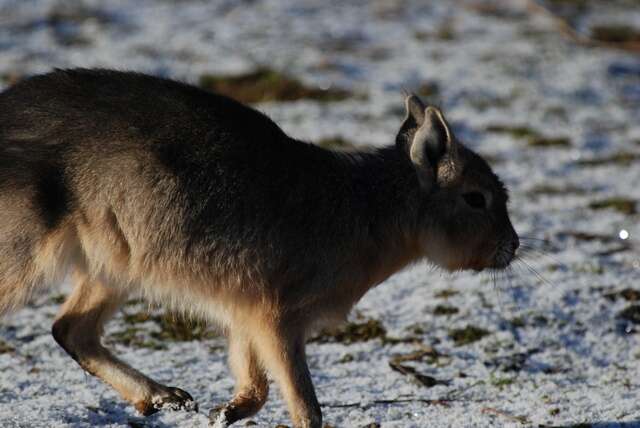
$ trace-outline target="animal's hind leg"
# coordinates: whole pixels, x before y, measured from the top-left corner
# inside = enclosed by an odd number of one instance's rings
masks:
[[[209,415],[211,421],[219,426],[227,426],[239,420],[252,416],[260,410],[266,401],[268,394],[268,380],[265,372],[248,337],[239,332],[231,332],[229,336],[229,363],[236,379],[235,395],[231,401],[211,411]]]
[[[163,408],[193,410],[197,410],[197,405],[189,394],[180,389],[159,384],[115,357],[102,345],[100,339],[104,325],[126,297],[123,292],[91,279],[83,273],[78,272],[73,275],[76,284],[73,292],[64,304],[52,328],[53,337],[79,365],[89,373],[101,379],[117,390],[122,397],[133,404],[140,413],[149,415]]]

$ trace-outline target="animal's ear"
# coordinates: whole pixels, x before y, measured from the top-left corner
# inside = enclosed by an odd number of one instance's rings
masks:
[[[408,151],[410,147],[411,140],[419,127],[423,124],[425,116],[425,107],[421,100],[416,95],[410,94],[405,99],[405,107],[406,111],[404,120],[397,135],[396,140],[397,145]]]
[[[434,107],[430,106],[424,110],[424,120],[422,124],[415,133],[412,140],[410,150],[410,157],[414,164],[421,166],[430,166],[434,167],[438,162],[453,146],[453,136],[448,124],[440,110]]]
[[[415,167],[422,187],[429,191],[435,182],[437,164],[443,156],[453,150],[455,141],[449,125],[440,110],[431,106],[425,108],[423,104],[415,95],[410,95],[405,101],[407,113],[397,138],[397,144],[403,146]]]

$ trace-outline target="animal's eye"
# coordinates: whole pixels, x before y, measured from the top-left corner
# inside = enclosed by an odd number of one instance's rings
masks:
[[[468,192],[463,194],[462,196],[465,202],[471,207],[477,209],[482,209],[486,208],[486,200],[484,196],[481,192],[475,191],[471,191],[473,192]]]

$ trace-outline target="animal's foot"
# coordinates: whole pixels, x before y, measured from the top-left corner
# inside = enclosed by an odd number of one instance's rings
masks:
[[[161,410],[169,410],[176,411],[180,410],[187,411],[198,411],[198,406],[190,394],[180,388],[174,387],[163,387],[162,389],[153,395],[150,399],[137,403],[135,406],[139,412],[146,416],[153,414]]]
[[[238,420],[235,414],[233,406],[228,403],[217,407],[213,409],[209,412],[209,426],[213,428],[225,428],[229,426]]]

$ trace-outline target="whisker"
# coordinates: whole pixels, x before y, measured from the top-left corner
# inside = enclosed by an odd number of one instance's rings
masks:
[[[503,272],[503,276],[505,277],[508,284],[509,290],[513,290],[517,287],[514,284],[516,277],[516,273],[511,265],[510,264]],[[510,309],[508,314],[509,318],[513,318],[513,313]],[[517,299],[516,302],[516,307],[518,310],[522,307],[517,303]]]
[[[556,249],[550,244],[541,243],[538,241],[528,241],[524,240],[526,241],[520,241],[520,248],[526,247],[527,248],[533,248],[538,249],[542,251],[550,251]]]
[[[547,239],[542,238],[528,237],[524,237],[520,236],[519,238],[521,245],[524,245],[540,247],[548,247],[553,248],[553,245],[551,241]]]
[[[524,260],[521,258],[519,256],[516,260],[521,263],[532,273],[540,280],[547,284],[551,286],[556,286],[548,280],[537,271],[537,270]]]
[[[557,264],[564,269],[568,269],[568,266],[556,257],[541,249],[524,245],[519,248],[518,253],[518,257],[525,256],[532,253],[537,256],[541,256],[545,257],[549,260]]]
[[[525,277],[526,272],[522,268],[522,267],[516,264],[509,265],[509,270],[513,279],[518,278]],[[516,303],[518,310],[525,310],[524,302],[522,302],[526,299],[515,298]],[[520,284],[511,285],[513,290],[520,290],[522,287],[527,285],[526,282],[520,282]]]
[[[498,285],[497,287],[497,283],[496,279],[498,274],[494,269],[492,273],[494,277],[494,290],[497,296],[498,304],[501,310],[504,308],[504,295],[501,288]]]
[[[537,248],[542,250],[546,248],[546,246],[540,245],[537,242],[521,241],[520,246],[523,247]]]
[[[495,288],[498,296],[500,307],[503,317],[507,318],[515,316],[514,311],[520,311],[526,307],[516,298],[513,302],[505,297],[504,289],[512,290],[516,290],[520,284],[515,281],[521,277],[520,270],[523,269],[519,266],[513,264],[501,270],[493,270],[492,273],[495,283]]]
[[[525,270],[525,263],[521,264],[515,263],[511,263],[510,267],[513,273],[524,278],[528,278],[532,272],[527,267]],[[515,298],[516,304],[519,311],[523,311],[527,309],[530,300],[530,296],[523,294],[522,298]],[[523,282],[524,288],[530,288],[533,284],[529,281],[525,281],[527,282]],[[516,290],[520,290],[520,287],[514,287],[514,291]],[[541,279],[544,281],[544,278]],[[518,261],[522,260],[515,260]]]
[[[522,240],[537,241],[541,242],[550,243],[551,241],[547,239],[543,238],[534,237],[528,236],[524,236],[520,235],[518,236],[519,240]]]

